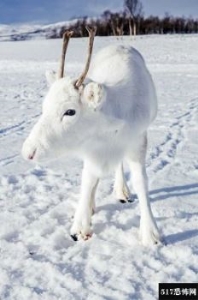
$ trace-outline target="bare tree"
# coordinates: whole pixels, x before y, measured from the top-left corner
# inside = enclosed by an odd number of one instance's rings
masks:
[[[121,14],[119,13],[112,13],[111,16],[111,25],[114,36],[119,36],[123,35],[123,18]]]
[[[143,14],[143,6],[140,0],[124,0],[124,6],[126,10],[129,15],[129,29],[130,35],[136,35],[137,33],[137,23],[139,19]]]

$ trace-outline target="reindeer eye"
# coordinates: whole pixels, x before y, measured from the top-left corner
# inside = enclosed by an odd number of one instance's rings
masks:
[[[64,114],[64,116],[72,116],[76,114],[76,111],[74,109],[71,109],[67,110]]]

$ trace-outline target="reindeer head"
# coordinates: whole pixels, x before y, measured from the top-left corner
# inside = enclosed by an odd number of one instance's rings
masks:
[[[95,82],[90,82],[86,85],[83,84],[89,69],[95,33],[95,29],[88,28],[89,36],[89,44],[87,61],[82,75],[76,80],[72,79],[69,76],[63,77],[64,71],[64,64],[67,47],[72,33],[67,31],[64,35],[63,40],[63,46],[59,73],[48,72],[46,75],[50,88],[44,100],[43,105],[42,114],[40,118],[33,128],[28,137],[23,144],[22,153],[25,159],[34,160],[40,160],[53,157],[68,152],[75,153],[86,139],[92,126],[90,123],[91,117],[101,106],[105,98],[105,88]]]

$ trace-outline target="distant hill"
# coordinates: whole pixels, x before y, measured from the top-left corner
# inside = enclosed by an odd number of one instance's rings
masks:
[[[38,39],[44,39],[57,38],[61,36],[61,32],[62,32],[66,29],[77,23],[78,21],[76,18],[75,20],[63,22],[47,25],[24,24],[20,25],[8,25],[0,24],[0,41],[17,41],[21,40]]]

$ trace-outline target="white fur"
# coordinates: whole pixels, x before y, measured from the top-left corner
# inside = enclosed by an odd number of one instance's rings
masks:
[[[148,196],[147,178],[145,167],[145,160],[147,144],[147,128],[154,119],[157,112],[157,103],[155,90],[152,79],[139,52],[128,46],[111,46],[101,50],[94,59],[90,70],[88,84],[78,90],[74,86],[74,81],[68,77],[57,80],[55,74],[47,73],[47,79],[51,87],[44,101],[42,115],[24,143],[22,152],[24,157],[35,161],[53,157],[59,155],[76,155],[84,161],[84,167],[82,176],[81,195],[71,231],[71,234],[86,239],[91,235],[91,216],[93,211],[96,188],[100,177],[109,171],[116,170],[115,189],[116,198],[126,200],[131,197],[123,175],[123,160],[127,160],[132,171],[132,182],[140,202],[141,219],[140,224],[140,234],[143,245],[156,243],[160,241],[159,233],[152,213]],[[68,109],[77,111],[74,116],[63,116]]]

